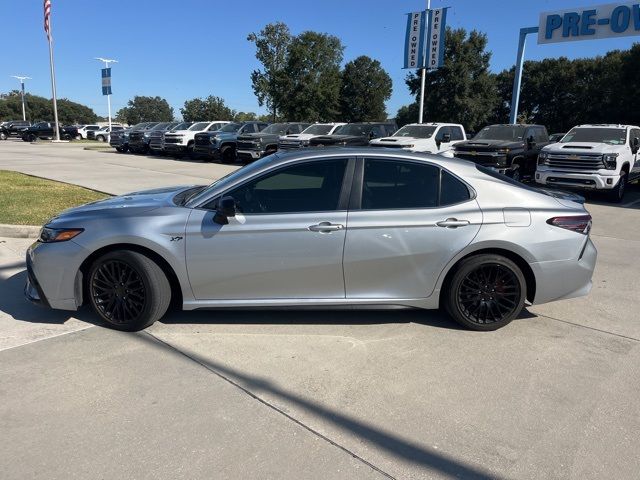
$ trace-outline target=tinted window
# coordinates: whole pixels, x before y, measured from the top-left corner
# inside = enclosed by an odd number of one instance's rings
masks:
[[[439,205],[444,206],[456,204],[469,200],[470,194],[467,186],[447,171],[442,169],[441,178],[440,200]]]
[[[484,128],[475,135],[474,140],[486,139],[495,140],[516,141],[524,139],[525,127],[516,125],[493,125]]]
[[[304,164],[287,167],[240,186],[228,193],[236,200],[238,210],[246,214],[301,213],[307,212],[332,211],[337,210],[344,173],[347,163],[347,159],[336,159],[334,160],[316,161]]]
[[[640,140],[640,129],[633,129],[630,131],[629,144],[633,146],[634,138],[639,138]]]
[[[579,128],[574,128],[563,137],[560,143],[579,142],[586,142],[605,143],[613,145],[622,145],[626,143],[626,130],[618,128],[594,127],[581,127]]]
[[[451,132],[449,127],[447,126],[442,126],[438,131],[436,135],[436,141],[443,141],[444,135],[448,134],[451,135]]]
[[[454,127],[450,127],[451,136],[451,140],[454,141],[461,140],[465,140],[462,128],[460,127],[452,126]]]
[[[430,138],[433,134],[436,128],[435,126],[419,125],[407,125],[402,127],[402,128],[395,132],[393,136],[398,137],[426,138]]]
[[[427,208],[437,206],[438,198],[439,168],[431,165],[396,161],[367,159],[364,166],[364,171],[362,201],[361,209],[404,209]]]

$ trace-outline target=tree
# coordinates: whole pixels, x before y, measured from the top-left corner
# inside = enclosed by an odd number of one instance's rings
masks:
[[[416,102],[409,105],[401,106],[396,115],[396,123],[399,128],[407,124],[414,123],[417,121],[419,112],[418,107],[418,103]]]
[[[58,112],[58,119],[61,124],[88,123],[94,123],[97,119],[95,112],[88,107],[64,98],[57,100]],[[33,122],[38,121],[54,121],[52,100],[27,93],[25,95],[25,109],[27,119]],[[15,90],[5,94],[0,95],[0,120],[14,120],[22,118],[22,109],[21,96],[19,90]]]
[[[429,121],[449,121],[463,124],[466,129],[474,131],[484,126],[491,117],[499,101],[495,81],[495,76],[489,72],[490,53],[485,51],[487,44],[487,35],[473,30],[469,34],[463,29],[452,30],[448,28],[446,32],[444,65],[439,69],[427,72],[424,104],[425,118]],[[406,77],[406,82],[412,94],[419,100],[420,88],[420,77],[412,72]]]
[[[285,88],[287,94],[281,101],[281,114],[290,121],[330,121],[335,119],[339,114],[340,107],[339,103],[341,82],[340,65],[344,48],[337,37],[311,31],[307,31],[293,38],[289,47],[289,53],[284,71],[279,74],[280,82]]]
[[[210,120],[230,120],[235,117],[236,112],[227,106],[222,98],[211,95],[204,99],[196,98],[185,101],[184,107],[180,109],[184,121],[190,122]]]
[[[143,122],[169,122],[173,120],[174,116],[173,108],[168,104],[167,100],[158,96],[154,97],[144,96],[135,96],[133,99],[129,100],[127,106],[120,109],[116,114],[116,120],[120,122],[132,125]]]
[[[237,122],[257,121],[257,115],[253,112],[237,112],[233,120]]]
[[[376,121],[386,120],[385,101],[390,98],[392,91],[392,81],[389,75],[382,67],[379,61],[370,58],[366,56],[360,56],[346,64],[342,73],[342,83],[340,97],[342,120],[349,122]]]
[[[265,25],[259,34],[253,33],[248,34],[247,40],[254,43],[256,47],[256,58],[263,64],[263,70],[254,70],[251,74],[252,87],[257,98],[260,106],[266,105],[272,113],[273,121],[276,119],[280,105],[287,93],[284,89],[282,83],[282,73],[285,68],[291,36],[288,26],[281,22]]]

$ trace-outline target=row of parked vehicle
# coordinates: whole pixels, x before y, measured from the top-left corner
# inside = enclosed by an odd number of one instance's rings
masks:
[[[32,142],[41,139],[49,139],[55,137],[55,128],[54,123],[45,121],[32,123],[25,121],[8,121],[0,123],[0,140],[5,140],[11,137],[21,138],[26,142]],[[108,141],[111,131],[122,131],[125,127],[118,124],[112,124],[112,127],[95,125],[72,125],[59,127],[60,138],[65,140],[82,139],[90,139],[102,142]]]

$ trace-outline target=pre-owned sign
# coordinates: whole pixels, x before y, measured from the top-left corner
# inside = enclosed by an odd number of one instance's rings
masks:
[[[405,42],[404,57],[404,68],[410,68],[415,69],[424,68],[424,37],[426,18],[426,11],[408,13]]]
[[[605,38],[640,35],[640,1],[626,3],[617,3],[592,6],[583,8],[541,13],[540,18],[538,37],[538,43],[542,44]]]

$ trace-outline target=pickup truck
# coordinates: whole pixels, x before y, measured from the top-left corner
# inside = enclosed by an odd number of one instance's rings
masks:
[[[5,140],[10,137],[16,137],[21,136],[23,130],[27,129],[31,124],[27,121],[8,121],[1,124],[0,129],[0,140]]]
[[[195,134],[195,144],[194,151],[196,155],[202,156],[207,160],[220,161],[227,164],[235,161],[236,157],[237,137],[241,135],[256,133],[261,131],[268,126],[268,123],[252,121],[241,123],[229,123],[217,131],[211,132],[203,132]]]
[[[164,142],[164,149],[165,153],[174,155],[179,157],[185,155],[189,157],[194,157],[195,135],[200,132],[210,132],[218,130],[227,124],[232,122],[226,121],[207,121],[205,122],[196,122],[185,130],[176,130],[165,133]]]
[[[397,129],[395,123],[383,122],[367,122],[365,123],[354,123],[346,124],[340,127],[331,135],[318,136],[310,140],[309,145],[312,146],[367,146],[372,139],[392,135]]]
[[[163,129],[154,130],[149,133],[148,150],[156,155],[160,155],[164,154],[164,144],[165,134],[171,132],[181,130],[185,130],[192,126],[194,122],[173,122],[168,125],[174,125]]]
[[[151,136],[155,134],[161,134],[179,124],[176,122],[162,122],[154,125],[152,127],[145,130],[140,130],[130,133],[129,140],[129,150],[133,153],[145,154],[148,153]]]
[[[538,154],[542,148],[549,144],[549,137],[546,128],[540,125],[512,124],[498,124],[485,127],[476,134],[473,139],[456,144],[453,149],[453,155],[458,158],[471,161],[498,171],[509,176],[516,181],[521,181],[526,177],[533,178],[536,168]]]
[[[107,126],[102,127],[98,130],[91,130],[87,131],[87,139],[92,140],[96,140],[100,142],[104,142],[108,141],[110,134],[118,131],[124,130],[124,127],[120,125],[112,125],[111,129]]]
[[[437,154],[451,149],[453,145],[466,140],[465,130],[463,126],[459,124],[439,123],[424,123],[420,124],[409,124],[402,127],[391,136],[370,140],[370,146],[375,147],[400,148],[413,152],[430,153]]]
[[[249,162],[258,159],[276,152],[278,148],[278,143],[281,136],[297,133],[300,133],[308,127],[309,123],[288,122],[290,123],[275,123],[270,125],[258,133],[245,134],[237,136],[237,158],[245,162]]]
[[[606,192],[612,202],[622,202],[628,182],[640,178],[640,127],[627,125],[601,124],[588,124],[574,127],[558,142],[543,148],[539,155],[535,181],[542,185],[560,187],[564,189],[593,190]]]
[[[52,122],[39,122],[22,131],[22,140],[26,142],[34,142],[40,139],[55,138],[54,130],[56,125]],[[72,126],[59,126],[60,139],[68,140],[75,139],[78,133],[77,128]]]
[[[314,123],[298,134],[291,134],[280,137],[278,144],[278,150],[287,150],[303,148],[309,146],[310,139],[320,136],[333,134],[337,129],[346,123]]]

